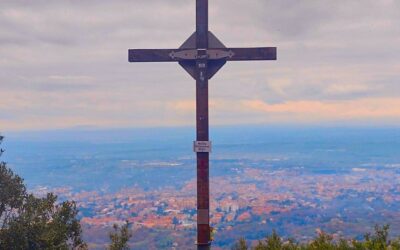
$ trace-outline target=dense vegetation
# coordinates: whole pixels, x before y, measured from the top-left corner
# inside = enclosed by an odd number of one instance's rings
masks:
[[[87,246],[82,239],[82,232],[80,223],[77,217],[78,211],[74,201],[65,201],[57,204],[57,196],[49,192],[45,197],[38,197],[28,193],[22,179],[6,166],[6,163],[1,161],[0,164],[0,249],[55,249],[59,250],[66,249],[87,249]],[[110,233],[110,250],[123,250],[128,249],[127,244],[131,236],[128,223],[122,227],[114,226],[114,232]],[[4,137],[0,136],[0,145]],[[4,151],[0,148],[0,157]]]
[[[0,249],[85,249],[86,245],[81,238],[81,227],[79,221],[76,216],[78,212],[75,202],[65,201],[59,204],[56,203],[58,197],[49,192],[45,197],[36,197],[32,194],[27,193],[23,180],[10,169],[7,167],[5,162],[0,162]],[[0,144],[3,139],[0,135]],[[1,148],[0,155],[4,152]]]
[[[109,234],[111,241],[111,243],[109,247],[109,250],[129,250],[128,243],[129,239],[132,237],[132,233],[130,232],[129,227],[130,224],[127,221],[126,224],[122,225],[123,226],[114,225],[113,229],[115,230]]]
[[[285,241],[274,231],[271,235],[266,237],[264,240],[260,240],[254,247],[250,247],[244,239],[240,239],[232,248],[232,250],[250,250],[248,249],[257,250],[400,250],[400,239],[390,241],[388,237],[389,231],[389,226],[387,225],[382,227],[376,226],[374,234],[366,234],[364,237],[364,241],[350,240],[340,239],[335,241],[331,235],[321,232],[317,238],[310,242],[305,244],[296,243],[294,240],[290,239]]]

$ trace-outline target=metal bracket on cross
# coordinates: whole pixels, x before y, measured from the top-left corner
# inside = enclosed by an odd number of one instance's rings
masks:
[[[209,60],[208,65],[207,78],[210,79],[224,66],[226,62],[228,57],[223,57],[219,59]],[[208,31],[208,50],[218,49],[223,51],[227,47],[210,31]],[[196,62],[188,60],[187,61],[183,60],[178,62],[185,70],[188,73],[196,80]],[[180,47],[180,49],[196,49],[196,41],[197,35],[195,31]]]
[[[196,32],[191,35],[178,49],[129,49],[129,62],[178,62],[196,81],[197,75],[196,60],[207,60],[207,79],[211,79],[226,63],[228,61],[266,60],[276,60],[276,47],[239,48],[227,48],[210,30],[208,33],[208,48],[197,48],[196,43],[197,36]]]
[[[189,60],[205,59],[212,60],[231,58],[234,56],[234,52],[232,50],[212,49],[192,49],[190,50],[184,50],[172,51],[169,55],[172,59]]]

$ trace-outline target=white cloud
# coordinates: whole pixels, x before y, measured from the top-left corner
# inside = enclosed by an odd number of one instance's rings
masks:
[[[161,63],[151,64],[128,64],[127,59],[127,48],[176,48],[194,31],[195,22],[194,1],[178,0],[118,1],[44,1],[5,0],[0,2],[0,130],[47,128],[82,125],[125,126],[194,124],[193,108],[186,109],[195,97],[193,80],[176,64]],[[264,62],[230,63],[210,82],[211,112],[212,120],[219,124],[265,122],[264,118],[240,105],[238,100],[255,100],[275,104],[308,100],[317,103],[347,101],[380,98],[398,99],[400,91],[398,81],[400,69],[400,1],[301,1],[289,0],[275,1],[253,0],[249,1],[222,0],[210,2],[210,28],[227,46],[278,46],[278,62]],[[394,119],[382,117],[389,123]],[[294,115],[293,122],[299,121]]]

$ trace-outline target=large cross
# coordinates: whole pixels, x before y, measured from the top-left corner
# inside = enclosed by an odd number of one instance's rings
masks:
[[[183,44],[179,49],[129,49],[129,62],[178,62],[196,81],[196,125],[197,139],[194,143],[194,150],[197,154],[197,241],[198,249],[209,249],[211,244],[209,217],[209,154],[211,151],[211,143],[209,139],[208,82],[227,61],[264,60],[276,60],[276,47],[240,48],[227,48],[222,42],[217,39],[215,35],[208,30],[208,0],[196,0],[196,30]]]

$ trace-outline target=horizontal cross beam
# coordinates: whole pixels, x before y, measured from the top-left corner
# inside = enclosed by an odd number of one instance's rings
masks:
[[[277,48],[275,47],[259,47],[257,48],[230,48],[229,50],[233,51],[234,54],[232,58],[227,58],[227,61],[242,61],[263,60],[277,60]]]
[[[129,49],[129,62],[175,62],[189,60],[207,59],[208,60],[218,60],[223,59],[227,61],[240,61],[263,60],[277,60],[277,51],[276,47],[259,47],[257,48],[234,48],[212,49]]]
[[[170,53],[174,51],[175,50],[169,49],[130,49],[129,48],[128,55],[129,62],[168,62],[179,61],[170,57]]]

